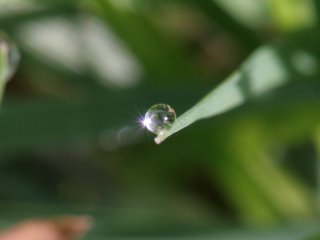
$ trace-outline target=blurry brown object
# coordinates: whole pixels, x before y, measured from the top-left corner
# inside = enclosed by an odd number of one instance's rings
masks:
[[[46,219],[34,219],[25,221],[1,232],[0,235],[0,240],[74,240],[86,233],[91,227],[92,221],[90,217],[84,216],[75,217],[73,216],[63,216],[58,218]]]

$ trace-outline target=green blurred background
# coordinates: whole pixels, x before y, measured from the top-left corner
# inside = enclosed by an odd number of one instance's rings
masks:
[[[7,86],[0,116],[0,226],[4,227],[27,218],[65,214],[90,214],[96,219],[96,227],[85,239],[101,239],[131,237],[150,239],[168,238],[173,239],[317,239],[320,229],[318,221],[320,206],[320,130],[319,119],[320,1],[314,0],[89,0],[0,0],[0,29],[11,37],[21,51],[21,62],[17,72]],[[138,120],[152,104],[164,102],[173,106],[179,115],[188,109],[239,67],[250,54],[266,44],[279,54],[274,63],[286,69],[289,81],[285,86],[252,99],[240,107],[217,117],[197,122],[157,146],[153,141],[153,136],[139,126]],[[258,69],[256,75],[269,74]]]

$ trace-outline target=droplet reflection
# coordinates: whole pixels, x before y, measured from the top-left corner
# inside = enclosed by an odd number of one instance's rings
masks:
[[[110,129],[105,131],[100,135],[99,142],[100,146],[105,150],[109,152],[117,151],[118,150],[122,147],[133,145],[141,140],[141,131],[138,129],[129,126],[125,126],[119,129]]]
[[[156,104],[149,109],[145,115],[142,121],[143,126],[144,126],[150,131],[158,135],[164,130],[167,130],[171,128],[176,119],[176,114],[173,108],[170,106],[166,104]]]

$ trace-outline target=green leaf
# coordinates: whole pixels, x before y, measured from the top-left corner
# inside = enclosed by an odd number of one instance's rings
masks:
[[[214,89],[205,97],[193,107],[178,118],[172,128],[166,131],[161,132],[155,139],[155,142],[159,144],[173,134],[179,131],[193,123],[199,120],[217,115],[225,112],[244,103],[247,99],[258,96],[280,86],[284,85],[288,79],[288,73],[280,59],[280,57],[276,49],[270,46],[265,46],[255,52],[238,71],[233,74],[224,82],[221,85]]]

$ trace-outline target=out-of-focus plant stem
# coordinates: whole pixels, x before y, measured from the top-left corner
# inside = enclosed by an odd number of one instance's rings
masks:
[[[6,84],[6,80],[5,63],[5,59],[4,55],[0,50],[0,104],[1,104],[3,96],[4,90]]]

